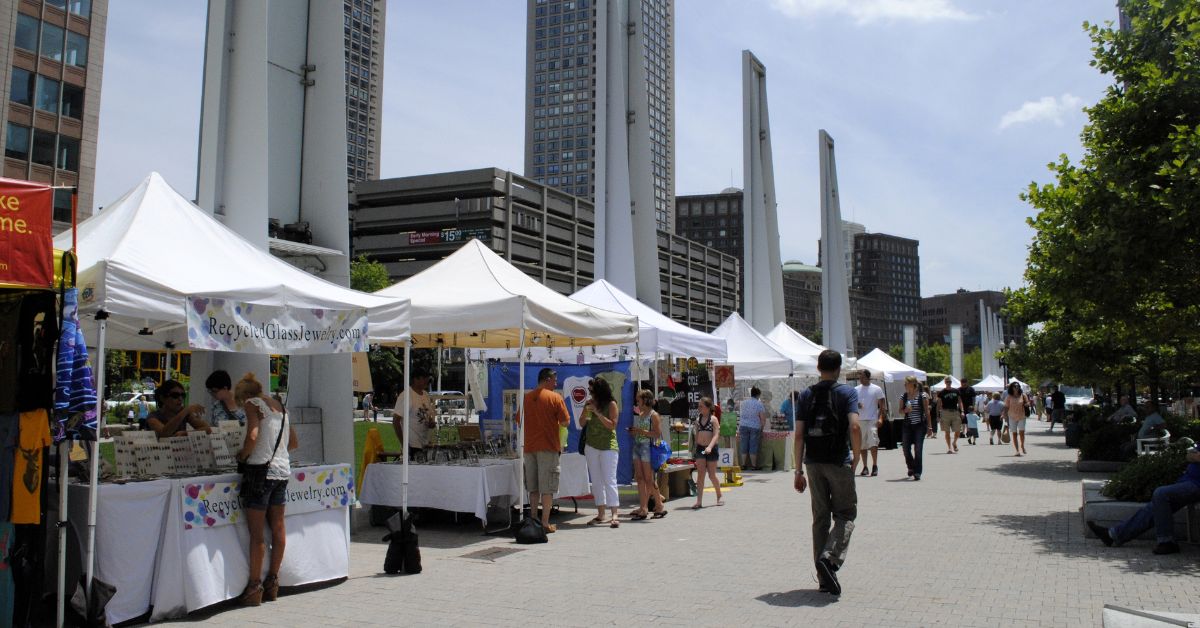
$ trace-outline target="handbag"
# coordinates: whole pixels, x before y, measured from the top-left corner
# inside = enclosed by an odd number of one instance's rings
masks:
[[[664,439],[656,439],[651,443],[650,452],[650,465],[653,470],[661,470],[667,463],[673,452],[671,448]]]
[[[258,495],[264,490],[270,463],[274,458],[280,444],[283,432],[286,428],[287,416],[284,412],[277,438],[271,455],[266,463],[253,464],[243,461],[238,461],[238,471],[243,476],[238,496]]]
[[[582,455],[584,452],[586,444],[586,436],[590,421],[584,425],[579,434],[577,449],[578,453]]]
[[[531,544],[544,543],[548,542],[547,534],[540,521],[531,516],[526,515],[521,523],[518,527],[515,533],[515,542],[519,544]]]
[[[1007,444],[1011,442],[1011,437],[1008,426],[1005,425],[1000,436],[1001,442]]]

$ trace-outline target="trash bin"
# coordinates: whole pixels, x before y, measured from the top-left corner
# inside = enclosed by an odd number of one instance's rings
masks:
[[[1083,433],[1081,422],[1076,421],[1067,423],[1064,426],[1065,441],[1066,447],[1075,448],[1079,447]]]

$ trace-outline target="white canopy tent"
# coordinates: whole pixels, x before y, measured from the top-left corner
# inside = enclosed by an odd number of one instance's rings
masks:
[[[727,355],[726,340],[692,329],[655,311],[605,280],[599,280],[572,294],[570,298],[587,305],[614,312],[630,314],[638,317],[639,335],[637,346],[629,345],[609,346],[600,351],[558,347],[552,349],[540,348],[526,351],[526,357],[535,361],[546,362],[577,363],[579,353],[583,353],[585,362],[608,361],[632,357],[636,351],[639,361],[654,360],[659,353],[724,361]],[[515,360],[515,352],[502,350],[473,353],[474,358],[497,358],[503,360]]]
[[[638,320],[636,316],[604,310],[578,302],[556,292],[530,277],[474,238],[444,259],[414,276],[377,292],[378,296],[405,300],[411,303],[411,343],[404,327],[370,326],[372,341],[388,344],[402,343],[405,347],[405,372],[410,373],[411,347],[501,348],[518,350],[520,364],[519,389],[526,390],[524,371],[526,347],[571,348],[618,344],[636,344],[638,340]],[[409,481],[407,447],[403,447],[402,508],[406,513]],[[404,434],[409,434],[410,403],[407,386],[404,396]],[[521,504],[526,499],[523,473],[517,475]],[[523,457],[524,421],[518,436],[518,456]],[[519,396],[519,410],[523,416],[524,394]]]
[[[152,172],[129,192],[77,226],[75,233],[67,231],[54,238],[56,249],[75,249],[77,257],[80,325],[87,336],[96,338],[98,404],[103,405],[106,348],[158,350],[189,346],[186,319],[187,297],[209,296],[259,305],[293,308],[348,309],[362,308],[368,310],[368,325],[383,321],[396,337],[407,334],[408,304],[400,299],[378,297],[333,284],[289,264],[256,247],[170,187],[158,173]],[[92,450],[85,566],[89,591],[94,571],[98,454]],[[65,520],[67,491],[60,491],[60,516]],[[60,532],[60,566],[64,557],[65,529]]]
[[[945,380],[944,379],[934,384],[930,389],[935,392],[941,391],[946,388]],[[961,380],[958,379],[950,375],[951,385],[954,388],[961,388],[962,384]]]
[[[718,327],[712,332],[714,336],[727,340],[729,352],[725,362],[734,365],[736,377],[746,379],[779,378],[792,376],[796,371],[815,372],[815,358],[801,355],[794,356],[755,330],[735,311]]]
[[[784,322],[779,322],[765,337],[792,355],[812,356],[814,359],[827,348],[812,341],[793,329]]]
[[[999,392],[1005,390],[1005,384],[1002,377],[994,375],[989,375],[972,386],[978,392]]]
[[[875,372],[883,373],[884,382],[892,382],[912,375],[922,380],[926,377],[925,371],[908,365],[892,357],[877,347],[866,355],[857,359],[858,368],[867,368]]]
[[[1018,383],[1022,391],[1027,395],[1031,393],[1032,389],[1030,385],[1020,380],[1015,377],[1010,377],[1008,384]]]

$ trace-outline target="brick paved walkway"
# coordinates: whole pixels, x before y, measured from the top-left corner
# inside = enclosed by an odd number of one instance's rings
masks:
[[[559,530],[547,545],[517,546],[510,539],[480,536],[475,525],[434,525],[420,529],[424,574],[392,577],[381,574],[384,551],[379,528],[354,535],[351,579],[336,586],[290,595],[256,609],[227,608],[192,620],[200,624],[339,625],[579,625],[654,622],[667,625],[961,626],[1100,625],[1103,604],[1194,613],[1200,588],[1200,547],[1185,545],[1182,555],[1152,556],[1150,542],[1138,541],[1116,550],[1084,538],[1080,514],[1080,478],[1073,465],[1075,451],[1063,447],[1061,433],[1045,434],[1046,423],[1030,422],[1029,457],[1013,458],[1011,446],[960,445],[961,453],[948,456],[939,441],[927,441],[924,477],[920,483],[907,482],[900,450],[881,452],[881,476],[859,480],[859,516],[847,562],[840,574],[845,593],[839,598],[817,592],[811,563],[809,499],[792,491],[790,473],[747,474],[745,486],[727,492],[725,507],[690,511],[691,498],[672,500],[665,520],[624,523],[618,530],[583,526],[595,511],[588,507],[558,519]],[[495,548],[520,548],[517,552],[488,559],[465,555]]]

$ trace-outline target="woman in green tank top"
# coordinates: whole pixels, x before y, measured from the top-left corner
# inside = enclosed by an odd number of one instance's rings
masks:
[[[580,423],[586,430],[584,452],[592,485],[592,491],[599,513],[587,525],[596,525],[607,521],[613,529],[619,526],[618,517],[619,500],[616,476],[618,456],[618,447],[616,432],[619,414],[618,405],[608,382],[600,378],[594,378],[588,383],[591,395],[580,418]],[[606,510],[610,516],[606,520]]]

